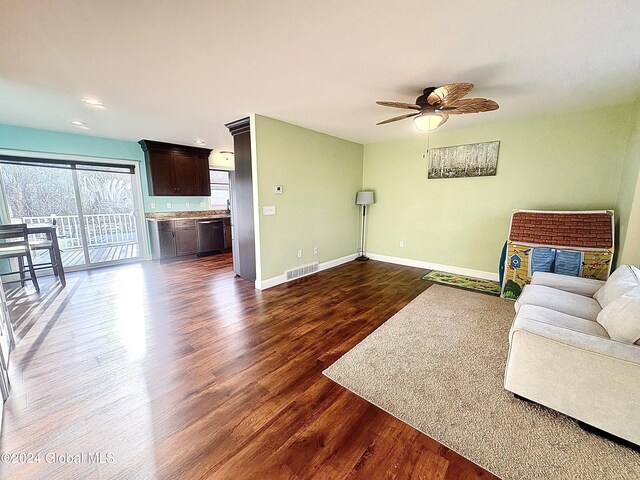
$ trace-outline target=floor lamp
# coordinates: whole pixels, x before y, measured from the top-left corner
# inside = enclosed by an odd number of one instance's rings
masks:
[[[365,239],[366,217],[366,213],[367,205],[375,204],[374,195],[372,191],[357,191],[356,204],[358,205],[362,205],[362,231],[360,251],[360,255],[355,259],[361,261],[366,261],[370,259],[365,255]]]

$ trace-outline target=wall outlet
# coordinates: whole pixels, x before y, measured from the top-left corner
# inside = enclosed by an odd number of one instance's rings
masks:
[[[186,202],[185,204],[185,208],[190,208],[190,202]]]
[[[166,208],[171,209],[172,207],[172,203],[168,202],[166,205]]]
[[[156,204],[157,203],[153,202],[150,204],[150,208],[152,209],[156,209]]]
[[[283,192],[283,186],[281,185],[275,185],[274,188],[274,194],[282,194]]]
[[[298,258],[302,258],[302,249],[298,249],[297,252],[297,256]]]
[[[404,241],[402,240],[400,240],[399,244],[400,248],[403,248],[404,246]]]
[[[315,246],[314,245],[313,250],[314,255],[318,254],[318,248],[319,247]]]
[[[201,208],[206,208],[206,202],[200,202],[200,204],[199,204]]]
[[[262,207],[263,213],[263,215],[275,215],[276,213],[276,207],[274,206],[264,206]]]

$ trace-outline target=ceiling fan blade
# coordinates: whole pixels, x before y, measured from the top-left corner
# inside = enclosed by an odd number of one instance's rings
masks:
[[[420,106],[415,104],[411,104],[400,102],[379,101],[375,102],[379,105],[390,107],[399,108],[410,109],[421,110]]]
[[[420,112],[416,112],[414,113],[413,113],[402,115],[385,120],[376,124],[376,125],[380,125],[389,123],[393,122],[407,118],[416,116],[420,114]]]
[[[454,83],[452,84],[447,84],[436,89],[428,95],[427,102],[431,105],[448,105],[460,99],[469,93],[474,87],[474,83]]]
[[[495,101],[482,98],[472,98],[470,99],[462,99],[448,106],[444,111],[449,114],[457,114],[478,113],[496,110],[500,107]]]

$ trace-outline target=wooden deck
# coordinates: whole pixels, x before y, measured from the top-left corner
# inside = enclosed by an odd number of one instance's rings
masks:
[[[124,244],[120,245],[93,247],[89,247],[89,252],[91,263],[97,263],[121,260],[134,258],[139,256],[138,248],[137,244]],[[62,263],[65,268],[84,265],[86,264],[82,248],[78,247],[72,248],[64,248],[61,250],[62,256]],[[49,255],[47,250],[38,250],[33,258],[36,264],[49,262]]]

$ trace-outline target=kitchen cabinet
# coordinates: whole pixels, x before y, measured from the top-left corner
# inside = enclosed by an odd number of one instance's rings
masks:
[[[216,217],[206,218],[191,218],[159,220],[147,219],[149,227],[149,233],[151,242],[152,258],[160,260],[210,252],[228,250],[231,246],[231,223],[228,217]]]
[[[172,258],[176,256],[176,241],[173,221],[158,221],[151,230],[151,235],[152,249],[155,257],[163,259],[168,258]]]
[[[223,227],[224,249],[228,249],[232,248],[232,238],[231,219],[229,218],[225,218],[223,223]]]
[[[198,253],[198,245],[196,221],[194,220],[174,220],[176,251],[177,256],[189,255]]]
[[[155,196],[210,196],[209,169],[208,158],[212,150],[208,149],[146,140],[138,141],[144,152],[149,194]]]

